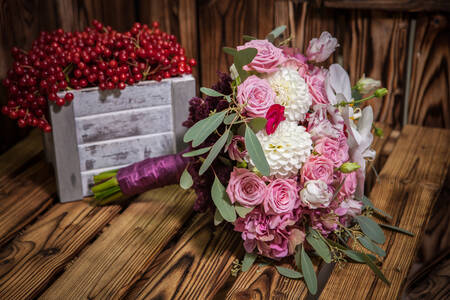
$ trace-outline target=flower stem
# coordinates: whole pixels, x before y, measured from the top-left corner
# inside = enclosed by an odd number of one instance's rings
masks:
[[[341,102],[337,104],[333,105],[337,107],[341,106],[352,105],[358,104],[371,99],[376,97],[374,96],[376,95],[370,95],[372,96],[368,96],[368,97],[357,100],[356,100],[349,102]]]

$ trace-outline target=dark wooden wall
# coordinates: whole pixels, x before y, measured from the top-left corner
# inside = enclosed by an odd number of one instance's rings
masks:
[[[450,82],[450,6],[449,1],[441,0],[418,1],[412,0],[323,0],[302,1],[274,0],[141,0],[0,0],[0,78],[4,77],[11,63],[9,50],[14,44],[27,50],[41,30],[52,30],[60,27],[66,30],[81,30],[93,19],[97,19],[119,30],[127,30],[136,21],[147,23],[158,19],[163,29],[178,36],[188,56],[197,58],[199,64],[195,73],[201,86],[208,86],[215,82],[217,70],[226,71],[231,62],[221,50],[222,46],[235,46],[243,42],[242,35],[247,34],[262,38],[275,26],[284,24],[288,26],[288,33],[293,37],[291,45],[304,50],[309,40],[326,30],[338,38],[341,46],[329,62],[339,62],[348,70],[353,83],[364,73],[368,76],[381,79],[383,84],[392,92],[383,100],[373,100],[377,120],[388,123],[397,128],[402,124],[404,99],[407,83],[408,40],[413,19],[416,23],[415,36],[413,47],[412,71],[410,77],[408,122],[421,125],[450,128],[449,86]],[[11,120],[0,116],[0,152],[17,142],[27,131],[18,129]],[[0,92],[0,103],[4,103],[6,99],[3,88]]]

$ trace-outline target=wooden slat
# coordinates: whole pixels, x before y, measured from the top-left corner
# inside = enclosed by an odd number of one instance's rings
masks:
[[[450,128],[450,23],[450,14],[441,15],[420,15],[417,21],[413,54],[408,122],[425,126]]]
[[[94,243],[90,245],[54,284],[49,287],[42,296],[42,299],[114,299],[123,296],[126,292],[139,278],[142,273],[148,268],[152,261],[192,213],[192,207],[195,197],[193,191],[184,191],[176,186],[169,186],[161,189],[150,191],[140,196],[118,217],[113,220],[110,227],[106,229]]]
[[[32,298],[39,294],[64,267],[120,210],[120,206],[99,207],[95,208],[83,202],[63,204],[57,204],[21,235],[15,239],[0,252],[0,299],[19,299]]]
[[[415,12],[418,11],[437,11],[441,10],[450,11],[450,3],[445,0],[429,0],[425,1],[421,0],[324,0],[324,6],[333,8],[356,9],[377,9],[393,11],[392,10]]]
[[[420,127],[408,125],[404,128],[393,152],[389,157],[380,175],[380,182],[376,184],[370,195],[375,205],[394,216],[391,224],[407,229],[414,233],[414,237],[386,231],[386,243],[382,246],[386,251],[387,255],[383,262],[382,270],[386,276],[392,283],[390,287],[377,279],[366,265],[350,264],[341,269],[335,268],[322,294],[321,299],[341,298],[352,299],[396,299],[403,288],[403,284],[414,257],[433,204],[441,188],[450,164],[450,156],[448,150],[450,142],[450,131]]]
[[[197,215],[194,222],[181,237],[171,251],[170,257],[163,253],[166,258],[159,268],[153,268],[146,273],[137,288],[128,295],[127,299],[211,299],[223,285],[230,275],[232,263],[243,251],[239,234],[235,232],[228,226],[222,226],[218,229],[214,228],[211,215]]]
[[[400,126],[401,122],[405,84],[404,79],[406,75],[407,42],[409,23],[408,15],[404,13],[390,13],[379,11],[360,11],[355,10],[339,12],[339,32],[337,36],[340,44],[338,51],[343,57],[343,66],[349,73],[353,85],[364,75],[381,81],[382,85],[389,90],[389,94],[381,99],[372,99],[366,103],[373,106],[375,120],[388,124],[395,128]]]

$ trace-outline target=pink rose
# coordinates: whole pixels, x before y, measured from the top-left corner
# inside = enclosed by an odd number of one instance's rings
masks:
[[[286,119],[284,115],[285,107],[279,104],[273,104],[269,109],[265,117],[267,119],[266,128],[266,133],[269,135],[273,133],[274,133],[280,122],[285,120]]]
[[[318,68],[316,68],[316,70],[311,74],[306,76],[306,81],[308,85],[310,94],[312,95],[313,105],[318,104],[329,104],[328,98],[327,97],[324,83],[326,75],[326,70]]]
[[[292,227],[298,222],[298,217],[291,213],[287,213],[278,215],[268,215],[259,207],[257,207],[247,214],[245,218],[238,218],[235,223],[235,231],[241,232],[241,236],[244,241],[244,247],[248,253],[252,253],[257,248],[258,253],[267,257],[277,259],[294,254],[295,246],[303,242],[305,238],[305,233],[298,228]]]
[[[345,180],[343,185],[340,191],[339,192],[339,198],[343,199],[352,198],[355,193],[357,185],[357,181],[356,172],[346,173],[340,173],[339,182],[341,182]]]
[[[239,162],[242,162],[244,157],[247,155],[247,151],[245,148],[245,138],[239,135],[235,135],[232,139],[231,142],[225,150],[225,152],[228,152],[229,157],[233,160],[235,160]]]
[[[267,191],[266,196],[264,200],[264,208],[267,214],[278,214],[290,212],[300,204],[298,194],[298,190],[296,181],[292,179],[284,179],[278,178],[271,182],[267,187]]]
[[[360,201],[353,200],[351,199],[347,199],[349,200],[342,201],[339,208],[335,210],[336,215],[342,217],[340,216],[348,215],[354,217],[357,215],[361,214],[362,204]]]
[[[238,86],[237,91],[237,99],[240,104],[244,105],[244,110],[248,116],[255,117],[265,117],[268,110],[274,103],[276,95],[267,81],[256,76],[252,75],[246,79],[243,83]]]
[[[319,38],[320,39],[314,38],[309,42],[308,50],[307,48],[306,54],[309,60],[318,62],[322,62],[326,60],[335,50],[339,45],[337,39],[332,37],[331,34],[325,31],[321,35]]]
[[[330,159],[334,163],[334,167],[338,167],[349,159],[348,150],[348,144],[342,144],[338,141],[327,137],[322,137],[317,140],[314,148],[316,152]]]
[[[253,40],[246,43],[242,46],[238,46],[237,49],[239,51],[248,48],[257,48],[257,55],[250,64],[244,66],[244,69],[248,71],[252,70],[256,71],[260,73],[270,73],[274,72],[278,70],[277,66],[283,63],[285,59],[284,58],[282,49],[275,47],[273,44],[266,40]]]
[[[309,180],[321,180],[327,184],[331,184],[333,180],[334,164],[331,160],[326,157],[321,155],[317,156],[314,155],[309,157],[309,158],[304,164],[301,170],[301,182],[303,183]]]
[[[232,203],[238,202],[241,206],[250,207],[258,205],[262,203],[264,199],[266,192],[266,185],[264,181],[259,177],[255,174],[243,168],[234,168],[230,176],[230,179],[226,191]]]

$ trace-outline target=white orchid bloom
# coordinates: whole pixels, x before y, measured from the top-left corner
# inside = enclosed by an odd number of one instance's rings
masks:
[[[332,64],[330,67],[325,80],[325,86],[327,97],[330,103],[330,104],[334,105],[339,103],[343,101],[346,102],[350,102],[352,98],[351,93],[351,89],[350,80],[348,75],[346,71],[338,64]]]

